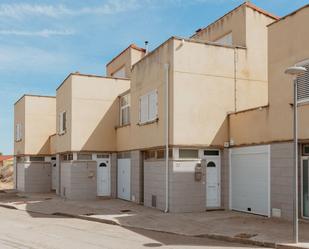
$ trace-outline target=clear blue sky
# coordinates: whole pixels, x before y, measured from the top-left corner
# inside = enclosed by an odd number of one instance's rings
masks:
[[[77,0],[26,0],[22,1],[12,0],[0,0],[0,152],[8,154],[13,153],[13,104],[23,93],[47,95],[55,95],[55,90],[68,73],[78,71],[82,73],[105,75],[105,64],[112,58],[131,43],[143,46],[144,41],[148,40],[152,49],[173,35],[188,37],[197,29],[207,25],[244,1],[238,0],[89,0],[85,1]],[[268,11],[280,16],[285,15],[308,3],[308,1],[302,0],[293,1],[289,0],[254,0],[253,3]]]

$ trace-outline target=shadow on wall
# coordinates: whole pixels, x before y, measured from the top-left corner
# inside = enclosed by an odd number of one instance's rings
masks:
[[[108,110],[104,113],[102,118],[98,124],[92,132],[87,140],[82,147],[80,151],[116,151],[116,131],[115,127],[118,123],[119,103],[118,97],[117,96],[111,105]],[[85,119],[84,122],[88,122]]]
[[[213,139],[210,144],[210,146],[223,147],[225,141],[226,143],[229,139],[229,127],[228,116],[227,114],[221,125],[217,131]]]
[[[37,154],[46,155],[50,154],[50,136],[44,143],[42,147],[40,149]]]

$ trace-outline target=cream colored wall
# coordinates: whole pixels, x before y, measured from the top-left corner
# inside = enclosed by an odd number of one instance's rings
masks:
[[[24,97],[14,104],[14,154],[16,155],[20,155],[25,154],[25,136],[24,138],[25,130],[25,97]],[[16,124],[21,124],[22,126],[22,140],[18,142],[16,142]]]
[[[180,41],[175,39],[174,66],[174,131],[174,138],[173,143],[177,145],[212,146],[223,146],[224,142],[228,140],[227,127],[227,114],[236,110],[242,110],[262,105],[267,103],[267,85],[256,81],[247,76],[247,50],[224,47],[186,41],[182,46]],[[237,69],[235,75],[235,64]]]
[[[26,96],[26,111],[25,120],[26,124],[25,129],[25,146],[26,154],[50,154],[49,141],[49,136],[56,132],[56,98],[52,97],[40,97]]]
[[[131,71],[131,65],[132,67],[131,60],[131,54],[130,49],[131,48],[127,49],[121,54],[117,57],[109,64],[107,64],[106,69],[106,75],[109,77],[111,77],[113,73],[117,71],[123,67],[125,67],[125,73],[128,79],[129,77],[130,79]]]
[[[231,114],[229,117],[229,130],[230,138],[234,143],[236,145],[249,145],[254,144],[265,143],[269,142],[270,131],[269,128],[269,120],[270,116],[268,107],[264,107],[260,109],[255,109],[251,111],[236,113],[238,114]]]
[[[164,85],[164,64],[170,64],[170,73],[169,77],[170,83],[170,97],[172,96],[173,82],[173,41],[170,39],[148,55],[148,56],[142,59],[139,63],[135,64],[132,70],[131,87],[131,125],[126,127],[121,127],[117,129],[117,150],[121,151],[146,148],[160,146],[164,144]],[[143,95],[155,89],[158,91],[158,122],[144,125],[138,125],[139,119],[139,98]],[[170,99],[170,111],[172,114],[172,99]],[[172,138],[172,134],[170,129],[170,142]],[[173,122],[171,118],[169,122]]]
[[[70,74],[70,76],[66,78],[62,85],[57,89],[56,96],[56,131],[57,135],[56,142],[57,153],[62,152],[70,151],[71,145],[71,138],[72,140],[71,132],[72,122],[71,124],[72,110],[72,77]],[[60,135],[59,136],[60,113],[64,112],[65,110],[66,114],[66,120],[67,118],[66,124],[67,130],[64,134]]]
[[[123,67],[125,67],[125,70],[126,78],[130,78],[131,76],[131,67],[137,62],[144,56],[144,52],[138,50],[133,48],[129,47],[124,52],[114,59],[111,63],[106,66],[106,75],[110,77],[113,73],[117,71]]]
[[[55,135],[50,136],[49,140],[50,144],[50,154],[53,155],[57,153],[57,134],[53,134]]]
[[[24,96],[15,106],[15,119],[14,126],[16,126],[16,123],[22,123],[23,128],[22,137],[23,140],[20,142],[15,142],[15,154],[19,154],[34,155],[41,154],[43,155],[50,154],[49,136],[55,133],[56,105],[56,99],[52,97],[34,96]]]
[[[131,66],[132,66],[140,60],[145,56],[145,52],[138,50],[130,48],[132,49],[130,49],[131,53]]]
[[[246,47],[246,60],[238,59],[236,56],[238,66],[236,70],[238,77],[237,85],[238,89],[236,93],[237,102],[236,111],[255,107],[259,105],[266,105],[268,102],[268,91],[267,54],[267,43],[268,39],[267,26],[275,20],[245,5],[242,6],[225,16],[221,19],[195,35],[191,38],[196,39],[201,39],[204,41],[214,41],[232,31],[234,45]],[[250,95],[250,99],[243,98],[244,95]],[[257,89],[258,89],[259,94],[255,94]]]
[[[130,85],[130,81],[128,80],[115,79],[99,77],[91,77],[79,75],[72,75],[72,117],[71,131],[67,131],[71,133],[71,146],[70,150],[75,151],[116,151],[116,134],[115,127],[117,124],[119,113],[118,96],[125,91],[129,89]]]
[[[247,7],[243,6],[228,14],[224,17],[201,31],[193,35],[192,38],[195,39],[205,41],[215,41],[232,31],[233,45],[246,46],[246,8]]]
[[[309,8],[307,7],[279,22],[270,26],[269,29],[269,79],[270,83],[269,87],[269,91],[271,118],[271,140],[292,139],[292,109],[290,105],[293,101],[293,94],[292,79],[288,76],[284,74],[285,69],[301,61],[309,59],[309,49],[308,45],[309,35],[309,29],[304,24],[309,23]],[[309,105],[304,105],[299,108],[299,116],[300,124],[299,135],[300,139],[309,139],[309,129],[307,128],[309,120]]]
[[[257,110],[242,113],[235,115],[231,115],[230,121],[231,133],[231,137],[234,141],[236,145],[257,143],[274,142],[292,140],[293,136],[293,107],[290,105],[293,101],[293,90],[292,79],[284,73],[286,68],[304,60],[309,59],[309,50],[307,44],[309,37],[309,31],[304,24],[309,22],[309,7],[301,10],[295,14],[269,26],[268,39],[268,56],[269,60],[268,64],[269,80],[269,108],[263,111]],[[299,138],[305,140],[309,139],[309,131],[307,127],[309,122],[309,109],[308,105],[303,105],[298,108],[299,112]]]

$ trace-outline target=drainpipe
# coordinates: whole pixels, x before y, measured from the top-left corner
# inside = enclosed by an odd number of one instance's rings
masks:
[[[165,174],[166,180],[165,178],[166,184],[166,195],[165,193],[166,198],[165,202],[166,204],[165,213],[169,212],[169,64],[164,64],[165,85]]]
[[[238,111],[237,110],[237,95],[236,97],[237,93],[237,54],[238,56],[237,52],[237,48],[234,48],[234,112]]]

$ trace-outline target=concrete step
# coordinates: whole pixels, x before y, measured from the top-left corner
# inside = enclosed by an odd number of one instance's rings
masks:
[[[275,247],[278,249],[309,249],[309,243],[300,243],[296,244],[279,244]]]

